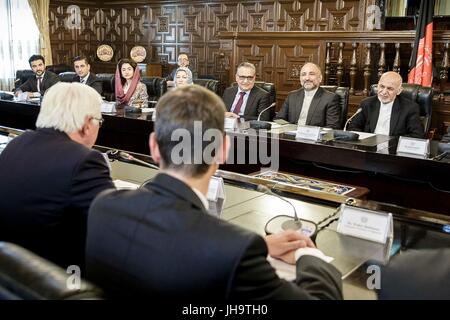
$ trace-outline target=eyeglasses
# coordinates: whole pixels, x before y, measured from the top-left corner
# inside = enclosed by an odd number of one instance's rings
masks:
[[[238,79],[241,81],[245,81],[245,80],[249,81],[249,82],[254,80],[255,76],[254,75],[252,76],[242,76],[238,75]]]
[[[97,120],[99,124],[99,127],[101,127],[105,120],[104,118],[100,118],[92,117],[93,120]]]

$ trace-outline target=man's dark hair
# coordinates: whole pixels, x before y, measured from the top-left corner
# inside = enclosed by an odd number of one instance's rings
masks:
[[[85,60],[86,64],[90,64],[90,62],[87,56],[83,55],[79,55],[81,56],[75,56],[77,57],[73,58],[73,63],[75,63],[77,61]]]
[[[189,86],[181,87],[167,93],[160,98],[156,107],[155,133],[162,159],[162,168],[169,168],[181,171],[192,177],[197,177],[206,173],[209,168],[210,164],[206,163],[203,157],[203,152],[208,145],[214,143],[218,148],[223,142],[225,106],[219,97],[209,90],[203,87],[196,85]],[[172,133],[178,129],[184,129],[190,134],[191,140],[191,154],[190,163],[175,164],[172,160],[172,151],[181,141],[172,141]],[[221,134],[221,141],[202,141],[201,145],[202,147],[202,163],[198,164],[194,163],[194,152],[200,152],[194,148],[194,139],[203,138],[194,135],[194,121],[200,121],[202,125],[202,135],[209,129],[217,129]]]
[[[41,55],[33,55],[29,58],[28,62],[29,60],[29,64],[31,68],[31,63],[34,61],[38,60],[42,60],[44,65],[45,65],[45,60],[43,56]]]

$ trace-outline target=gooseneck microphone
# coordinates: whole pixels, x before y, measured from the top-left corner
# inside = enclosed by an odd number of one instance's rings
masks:
[[[267,121],[260,121],[260,118],[263,113],[268,110],[276,106],[276,101],[269,106],[263,109],[258,115],[257,120],[251,120],[250,123],[250,127],[256,129],[261,129],[270,130],[271,128],[271,123]]]
[[[120,151],[119,154],[120,158],[121,158],[128,161],[132,161],[143,165],[149,167],[153,169],[159,170],[159,167],[155,165],[149,163],[136,158],[126,152]]]
[[[342,130],[346,131],[347,129],[348,124],[349,124],[354,117],[362,111],[362,108],[359,108],[346,122],[344,126],[344,129]]]
[[[267,187],[263,185],[258,185],[256,190],[276,197],[286,202],[293,208],[294,214],[293,220],[288,220],[284,222],[280,225],[283,230],[297,230],[301,229],[302,225],[301,221],[298,217],[296,209],[294,205],[290,202],[279,195],[275,193],[270,189]],[[267,226],[272,219],[271,218],[266,225],[267,228]]]

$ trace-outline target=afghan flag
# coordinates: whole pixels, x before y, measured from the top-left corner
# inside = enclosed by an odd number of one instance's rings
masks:
[[[409,66],[408,83],[412,83],[421,85],[431,87],[432,83],[432,42],[433,24],[434,0],[421,0],[418,23],[417,25],[414,46]]]

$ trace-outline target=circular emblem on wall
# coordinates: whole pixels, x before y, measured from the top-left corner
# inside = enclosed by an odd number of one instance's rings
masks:
[[[105,45],[100,45],[97,49],[97,55],[100,60],[106,62],[111,60],[114,52],[111,46],[104,44]]]
[[[140,46],[136,46],[131,49],[130,54],[131,59],[137,63],[139,63],[145,60],[146,56],[146,50],[144,47]]]

